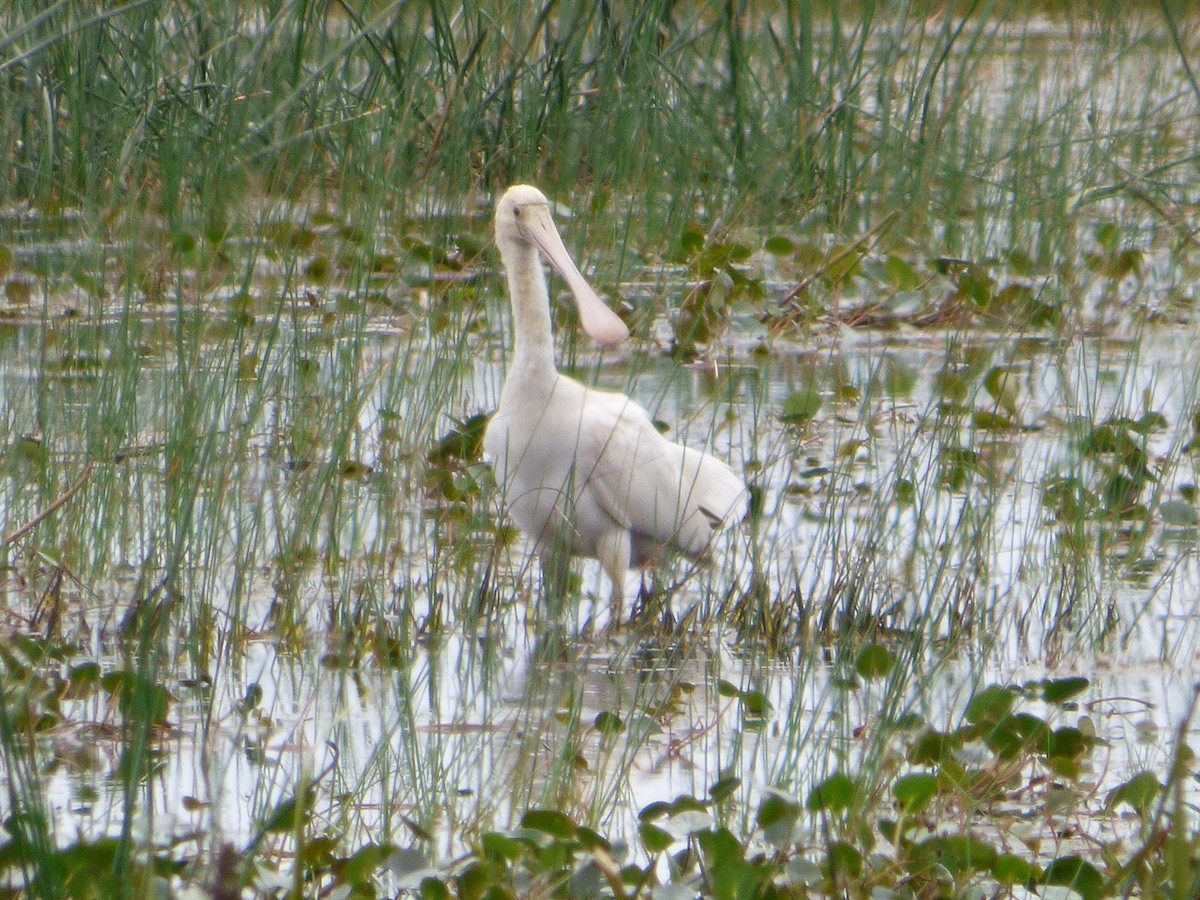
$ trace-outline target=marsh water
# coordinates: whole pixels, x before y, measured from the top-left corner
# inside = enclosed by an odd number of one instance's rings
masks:
[[[595,564],[582,564],[581,601],[555,622],[539,604],[536,571],[519,539],[495,553],[495,534],[479,524],[498,515],[484,488],[469,515],[422,479],[428,446],[406,446],[392,424],[430,415],[436,438],[459,416],[492,408],[503,377],[503,350],[486,337],[446,375],[445,400],[407,409],[405,385],[436,368],[438,340],[384,314],[330,319],[317,308],[281,325],[267,308],[238,327],[243,340],[319,347],[313,393],[334,392],[346,358],[362,378],[341,420],[355,449],[340,461],[299,410],[301,391],[259,391],[264,375],[224,381],[207,426],[248,435],[206,461],[212,482],[169,472],[178,360],[150,351],[133,372],[136,440],[97,460],[101,496],[67,502],[60,540],[89,540],[109,573],[93,583],[42,551],[55,590],[5,575],[8,628],[40,630],[53,618],[75,648],[64,667],[92,659],[116,671],[124,663],[111,655],[133,609],[155,601],[152,555],[179,493],[194,496],[201,537],[166,612],[184,627],[161,659],[158,677],[174,698],[141,826],[161,838],[217,834],[240,843],[253,835],[256,821],[307,777],[329,784],[331,827],[402,838],[405,818],[435,825],[449,855],[465,825],[490,826],[550,798],[575,808],[617,809],[618,834],[648,802],[704,793],[723,771],[742,771],[747,792],[784,784],[801,797],[816,775],[871,749],[860,733],[889,708],[915,709],[932,722],[955,714],[978,686],[1074,673],[1093,680],[1081,715],[1109,742],[1097,758],[1096,797],[1137,771],[1164,767],[1172,732],[1190,709],[1197,648],[1197,524],[1186,486],[1195,484],[1194,456],[1179,451],[1193,436],[1198,345],[1191,328],[1140,327],[1127,339],[820,328],[806,341],[771,338],[752,316],[734,316],[720,357],[683,364],[648,346],[602,360],[581,349],[580,368],[599,385],[632,393],[678,436],[729,458],[762,492],[761,516],[727,535],[710,570],[679,566],[663,576],[679,581],[667,599],[676,616],[695,616],[685,636],[612,624]],[[0,386],[10,450],[56,435],[49,454],[78,468],[90,455],[74,444],[106,389],[131,326],[144,341],[185,325],[198,331],[192,364],[219,374],[229,362],[228,335],[205,333],[229,311],[137,310],[138,322],[39,313],[18,308],[0,332]],[[1081,471],[1082,426],[1150,411],[1163,418],[1145,437],[1156,479],[1147,490],[1147,518],[1085,529],[1084,547],[1064,551],[1064,527],[1044,496],[1052,479]],[[58,764],[45,776],[59,833],[120,830],[123,799],[106,785],[120,754],[112,711],[100,695],[67,704],[51,739]],[[931,650],[898,684],[847,687],[838,632],[917,633]],[[1016,424],[991,427],[941,411],[940,377],[976,365],[981,354],[1009,380]],[[769,651],[725,622],[729,599],[756,588],[778,605],[782,639]],[[313,563],[289,566],[285,558],[314,490],[337,494],[311,525]],[[37,481],[12,468],[5,486],[6,532],[27,518]],[[771,706],[765,722],[748,729],[740,705],[714,689],[719,680],[764,693]],[[779,412],[798,385],[811,385],[829,401],[802,426],[781,422]],[[974,453],[966,480],[947,470],[947,449]],[[590,726],[604,712],[625,724],[613,735]],[[311,441],[311,460],[296,459],[297,433]],[[897,482],[915,485],[915,497],[896,500]],[[323,482],[313,471],[341,467]]]

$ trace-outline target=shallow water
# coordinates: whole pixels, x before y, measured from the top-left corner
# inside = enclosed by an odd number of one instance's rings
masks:
[[[805,347],[776,340],[771,355],[684,367],[655,353],[629,352],[589,370],[601,386],[629,391],[687,442],[712,446],[763,489],[765,511],[752,542],[746,528],[727,536],[713,570],[687,573],[673,608],[700,610],[691,638],[656,649],[654,634],[607,629],[605,591],[595,564],[583,565],[583,590],[597,600],[598,636],[586,636],[591,600],[568,613],[561,632],[548,631],[527,553],[519,542],[497,556],[483,616],[464,616],[462,592],[480,589],[479,556],[457,565],[448,547],[464,540],[487,554],[493,539],[468,522],[443,520],[444,505],[415,487],[423,459],[406,459],[381,426],[413,417],[388,375],[366,379],[347,420],[357,426],[353,454],[366,474],[337,481],[339,513],[322,513],[319,529],[342,546],[335,571],[305,568],[285,587],[283,557],[310,493],[280,434],[297,413],[298,396],[273,396],[256,405],[232,394],[210,414],[224,427],[252,436],[237,459],[211,461],[217,482],[197,485],[195,521],[210,531],[170,615],[194,627],[211,616],[213,659],[195,661],[186,632],[174,637],[159,677],[176,699],[159,740],[163,766],[146,787],[138,827],[154,838],[248,841],[265,812],[308,777],[355,802],[320,807],[335,831],[404,842],[403,815],[433,829],[443,853],[453,856],[464,833],[504,823],[530,806],[555,805],[600,818],[612,834],[629,834],[646,803],[705,793],[721,771],[742,772],[746,816],[763,789],[781,784],[801,798],[821,774],[873,751],[858,731],[879,719],[885,699],[950,726],[977,685],[1068,673],[1093,679],[1080,711],[1110,743],[1094,757],[1094,812],[1110,789],[1140,769],[1161,770],[1192,696],[1197,651],[1197,528],[1164,522],[1157,506],[1196,482],[1195,457],[1178,451],[1191,437],[1198,341],[1188,332],[1147,329],[1135,341],[1006,339],[993,335],[820,333]],[[171,443],[170,365],[140,371],[137,445],[151,450],[112,465],[103,490],[128,498],[119,523],[90,533],[126,578],[68,585],[62,622],[77,647],[68,664],[94,658],[115,671],[121,621],[145,587],[136,581],[172,502],[157,448]],[[1042,500],[1048,477],[1087,468],[1071,423],[1138,415],[1157,410],[1168,424],[1149,433],[1146,447],[1157,473],[1145,536],[1135,539],[1108,525],[1087,525],[1089,547],[1079,559],[1063,555],[1061,528]],[[932,649],[893,685],[846,689],[838,640],[790,639],[769,656],[710,614],[721,599],[759,577],[776,599],[799,595],[783,616],[791,626],[819,621],[923,636]],[[120,754],[113,710],[95,697],[67,705],[50,742],[59,764],[45,783],[58,834],[118,832],[124,800],[107,779]],[[28,356],[43,326],[4,329],[0,391],[11,435],[30,434],[45,403],[59,405],[52,459],[78,463],[65,422],[85,419],[108,380],[96,372],[67,372],[41,385]],[[990,429],[938,415],[937,375],[982,347],[1014,380],[1016,429]],[[411,335],[385,326],[330,342],[327,359],[337,358],[340,341],[362,342],[354,364],[379,375],[410,366]],[[445,377],[459,383],[449,415],[487,409],[498,394],[504,366],[491,354]],[[938,486],[931,475],[947,446],[971,448],[989,462],[956,490]],[[814,422],[799,428],[781,424],[776,412],[798,383],[820,384],[827,401]],[[736,702],[715,692],[718,679],[764,692],[773,709],[765,724],[748,729]],[[39,596],[11,572],[5,583],[10,618],[33,615]],[[6,524],[24,519],[26,485],[10,470],[2,497]],[[281,643],[276,605],[294,598],[303,637]],[[352,645],[381,630],[399,645],[392,663]],[[77,339],[104,347],[115,325],[72,324]],[[606,737],[591,725],[600,712],[614,712],[627,727]],[[892,501],[898,477],[918,486],[913,504]],[[1114,827],[1106,814],[1089,823],[1087,803],[1073,813],[1084,829]],[[200,358],[216,372],[223,352],[215,342]],[[261,702],[238,711],[250,684],[261,690]],[[322,391],[335,391],[333,373],[321,372]],[[981,408],[992,398],[980,390],[970,402]],[[842,401],[828,390],[835,373]]]

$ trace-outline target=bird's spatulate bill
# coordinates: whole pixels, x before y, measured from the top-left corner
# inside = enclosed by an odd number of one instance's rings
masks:
[[[599,297],[583,277],[568,253],[550,217],[548,207],[531,206],[526,208],[521,224],[524,231],[538,247],[546,258],[567,283],[575,298],[581,324],[585,332],[600,345],[610,347],[621,343],[628,337],[629,331],[625,324]]]

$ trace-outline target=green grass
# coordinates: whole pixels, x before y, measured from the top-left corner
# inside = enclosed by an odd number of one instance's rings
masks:
[[[1182,4],[1096,5],[1070,14],[1017,2],[858,4],[501,3],[35,4],[14,0],[0,14],[0,577],[7,639],[0,648],[0,884],[28,896],[146,894],[160,884],[394,893],[405,876],[428,895],[643,895],[668,882],[712,896],[809,896],[1073,883],[1081,896],[1194,894],[1196,833],[1187,783],[1191,713],[1171,708],[1153,723],[1174,736],[1158,750],[1127,744],[1115,775],[1090,727],[1114,734],[1126,720],[1101,711],[1123,666],[1157,665],[1169,681],[1195,656],[1196,348],[1174,334],[1195,324],[1198,92],[1187,64],[1198,26]],[[489,241],[489,198],[515,180],[533,181],[574,214],[558,216],[568,244],[603,293],[625,296],[636,350],[600,359],[558,318],[562,362],[584,379],[633,394],[688,443],[713,443],[757,489],[753,514],[706,567],[675,566],[627,627],[606,626],[592,566],[557,619],[540,598],[536,566],[498,515],[491,474],[470,440],[498,396],[509,318]],[[1115,828],[1090,844],[1060,838],[1063,813]],[[1056,694],[1070,673],[1091,679],[1077,699]]]

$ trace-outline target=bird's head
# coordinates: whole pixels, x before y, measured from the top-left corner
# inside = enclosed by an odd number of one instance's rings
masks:
[[[516,185],[508,189],[495,206],[495,238],[506,266],[517,265],[515,251],[536,247],[567,283],[575,297],[582,327],[598,343],[605,346],[616,346],[628,337],[628,329],[617,315],[603,303],[578,270],[565,247],[551,217],[549,201],[541,191],[529,185]]]

